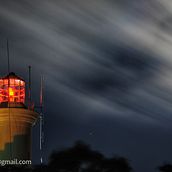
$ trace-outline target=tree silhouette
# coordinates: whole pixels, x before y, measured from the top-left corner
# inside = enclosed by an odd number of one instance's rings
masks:
[[[170,164],[166,164],[162,166],[161,165],[158,169],[161,171],[159,172],[172,172],[172,165]]]
[[[127,159],[120,157],[112,157],[114,158],[104,159],[104,160],[102,164],[102,171],[111,172],[130,172],[132,169],[129,164]]]
[[[72,147],[58,152],[54,152],[50,157],[49,164],[48,162],[48,167],[50,171],[63,172],[130,172],[132,169],[129,164],[127,160],[124,158],[119,158],[115,157],[107,159],[100,153],[91,149],[89,145],[86,144],[81,141],[79,141]]]
[[[90,146],[86,144],[81,141],[77,141],[74,146],[65,150],[64,150],[57,152],[52,153],[51,157],[50,155],[50,160],[48,164],[49,168],[54,171],[62,171],[67,172],[69,171],[74,172],[78,172],[85,169],[89,168],[93,163],[96,164],[101,160],[104,158],[102,154],[96,151],[91,150]]]

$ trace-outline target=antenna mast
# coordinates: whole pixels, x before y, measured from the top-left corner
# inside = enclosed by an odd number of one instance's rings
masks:
[[[11,131],[11,120],[10,105],[10,99],[9,94],[10,80],[8,76],[8,104],[9,110],[8,114],[9,120],[9,128],[10,142],[11,144],[11,134],[12,136]],[[8,75],[10,72],[10,62],[9,47],[9,42],[7,38],[7,51],[8,65]],[[12,159],[12,147],[10,143],[10,159]]]
[[[28,92],[28,109],[31,109],[31,66],[29,66],[29,79]]]
[[[41,82],[40,97],[40,112],[41,110],[40,115],[40,155],[41,153],[40,158],[41,165],[43,162],[43,151],[42,151],[44,139],[43,127],[44,119],[43,110],[44,102],[43,104],[44,100],[44,78],[45,77],[41,76]]]
[[[9,48],[9,42],[7,38],[7,52],[8,64],[8,73],[10,73],[10,61]]]

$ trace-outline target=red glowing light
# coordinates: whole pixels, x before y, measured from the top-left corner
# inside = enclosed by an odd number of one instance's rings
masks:
[[[10,97],[14,97],[14,90],[11,88],[9,88],[9,95]]]
[[[9,102],[24,103],[25,101],[25,82],[20,78],[13,73],[10,73],[9,75],[5,77],[0,79],[0,103],[5,102]]]

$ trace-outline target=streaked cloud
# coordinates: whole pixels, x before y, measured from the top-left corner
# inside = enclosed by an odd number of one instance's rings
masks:
[[[67,91],[70,95],[83,100],[81,106],[86,109],[94,106],[95,101],[102,106],[106,106],[111,112],[111,116],[115,116],[124,112],[129,114],[125,117],[131,120],[139,119],[140,115],[153,121],[162,122],[161,118],[165,120],[171,120],[169,104],[172,100],[164,98],[167,92],[171,95],[171,32],[170,7],[167,2],[155,1],[141,1],[142,5],[137,1],[133,0],[129,3],[126,1],[88,1],[86,2],[75,0],[69,2],[65,1],[42,1],[38,0],[34,2],[28,1],[22,1],[12,2],[8,0],[6,1],[1,1],[0,12],[1,26],[1,35],[3,44],[6,37],[10,37],[12,46],[17,61],[21,60],[26,62],[26,64],[31,63],[36,70],[44,71],[48,81],[48,86],[55,90],[59,89]],[[96,115],[99,110],[99,107],[95,106],[94,110]],[[115,113],[117,108],[120,107],[120,113]],[[168,114],[164,117],[164,111]]]

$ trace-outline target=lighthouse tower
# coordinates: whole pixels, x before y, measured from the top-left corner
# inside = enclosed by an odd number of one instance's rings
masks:
[[[21,78],[11,72],[6,76],[2,78],[0,78],[0,160],[8,160],[12,159],[25,160],[31,160],[31,133],[32,127],[35,123],[39,115],[33,109],[26,107],[25,102],[25,81]]]

